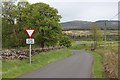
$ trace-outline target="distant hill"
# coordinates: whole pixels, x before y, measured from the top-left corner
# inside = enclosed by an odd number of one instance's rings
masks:
[[[86,29],[90,29],[90,27],[93,23],[94,22],[83,21],[68,21],[70,22],[65,22],[61,23],[61,27],[62,26],[64,30],[70,30],[83,29],[83,30]],[[95,22],[94,21],[95,25],[101,28],[102,29],[104,29],[105,25],[105,21],[106,23],[107,30],[108,29],[118,29],[118,21],[112,20],[110,21],[100,20]]]

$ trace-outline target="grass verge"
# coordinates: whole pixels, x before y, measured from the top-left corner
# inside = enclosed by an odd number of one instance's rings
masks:
[[[3,68],[3,73],[2,77],[5,78],[14,78],[19,76],[30,71],[34,70],[43,66],[47,64],[63,58],[68,57],[71,55],[72,55],[70,50],[68,49],[58,49],[60,50],[56,50],[50,51],[45,53],[45,52],[38,54],[34,55],[32,58],[33,61],[31,65],[29,64],[28,60],[11,60],[7,61],[3,60],[2,64]]]
[[[92,52],[89,52],[93,54],[94,58],[94,62],[92,70],[93,76],[95,78],[102,78],[103,76],[103,64],[102,63],[103,59],[101,55],[96,51]]]
[[[0,60],[0,80],[2,79],[2,60]]]

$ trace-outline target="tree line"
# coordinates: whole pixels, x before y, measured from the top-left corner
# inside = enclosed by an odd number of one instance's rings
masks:
[[[27,37],[27,33],[26,35],[25,30],[27,28],[35,28],[35,33],[33,37],[35,40],[36,45],[40,45],[40,47],[44,48],[45,46],[49,47],[50,46],[54,46],[58,45],[62,46],[62,45],[67,47],[71,46],[71,41],[68,37],[63,35],[62,33],[62,29],[60,23],[61,15],[59,15],[58,10],[53,7],[50,6],[50,5],[43,3],[39,3],[31,4],[28,2],[27,1],[25,2],[14,0],[10,0],[8,1],[3,1],[2,4],[2,16],[1,14],[2,20],[2,47],[5,48],[14,48],[22,46],[26,46],[25,41]]]

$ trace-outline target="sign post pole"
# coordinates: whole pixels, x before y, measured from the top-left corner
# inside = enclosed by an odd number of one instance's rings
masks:
[[[31,56],[32,58],[31,51],[32,53],[31,45],[34,44],[34,40],[35,39],[31,38],[35,30],[36,29],[31,28],[27,28],[26,31],[29,37],[30,38],[26,39],[26,44],[29,44],[29,61],[30,65],[32,63]]]
[[[31,45],[30,43],[29,49],[29,53],[30,65],[31,63]]]

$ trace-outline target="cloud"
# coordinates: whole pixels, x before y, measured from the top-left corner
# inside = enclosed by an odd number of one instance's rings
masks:
[[[42,2],[118,2],[120,0],[27,0],[31,3]]]
[[[94,21],[104,19],[109,19],[118,13],[118,6],[117,2],[98,2],[100,3],[96,2],[52,2],[48,4],[50,4],[50,5],[58,9],[59,12],[62,16],[63,17],[61,21],[64,22],[64,21],[75,20],[81,20]],[[117,19],[117,18],[118,17],[114,18]]]
[[[114,3],[113,0],[29,0],[30,3],[43,2],[48,3],[46,4],[50,4],[50,6],[55,7],[57,9],[58,9],[60,15],[61,13],[62,17],[61,22],[69,21],[74,20],[80,20],[91,21],[102,20],[106,19],[105,20],[107,19],[108,20],[112,17],[118,13],[118,1],[120,0],[114,0]],[[117,17],[113,18],[116,19],[117,19]]]

